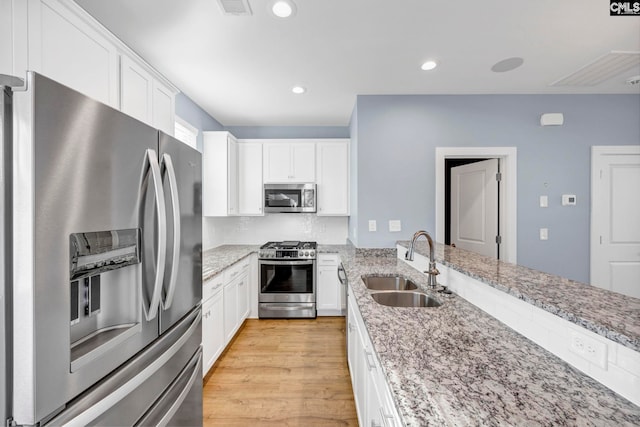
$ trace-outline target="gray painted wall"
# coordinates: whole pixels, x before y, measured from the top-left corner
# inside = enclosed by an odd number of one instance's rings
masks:
[[[368,96],[358,96],[354,119],[357,138],[357,210],[349,230],[357,224],[357,247],[393,247],[396,240],[408,239],[415,230],[424,229],[435,233],[435,146],[515,146],[518,150],[518,264],[585,282],[589,279],[590,146],[595,145],[640,145],[640,97],[636,95],[447,95]],[[546,112],[563,112],[566,120],[562,127],[542,127],[539,123],[540,115]],[[578,204],[573,207],[561,207],[561,197],[563,193],[576,194]],[[402,219],[402,233],[388,233],[387,220]],[[545,194],[549,195],[549,209],[538,208],[538,197]],[[540,227],[549,227],[549,241],[540,241],[537,235]],[[370,218],[378,221],[378,232],[367,232]]]
[[[195,103],[188,97],[181,92],[176,96],[175,107],[175,114],[180,117],[201,131],[198,136],[198,148],[202,150],[203,131],[218,131],[225,130],[231,132],[236,138],[243,139],[258,139],[281,138],[285,139],[296,138],[349,138],[350,128],[346,126],[224,126]]]
[[[197,145],[198,149],[202,152],[203,142],[202,131],[217,131],[224,130],[224,126],[206,112],[188,97],[182,93],[178,93],[175,99],[175,114],[199,130]]]
[[[350,215],[348,225],[348,236],[350,241],[356,246],[358,246],[358,197],[359,193],[358,184],[358,116],[357,102],[352,112],[350,124],[350,175],[349,179],[350,191]]]
[[[232,133],[236,138],[243,139],[261,139],[280,138],[284,139],[299,138],[349,138],[349,127],[335,126],[229,126],[224,128]]]

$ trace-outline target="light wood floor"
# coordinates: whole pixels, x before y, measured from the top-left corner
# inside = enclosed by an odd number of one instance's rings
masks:
[[[358,426],[345,351],[345,319],[340,317],[323,317],[311,320],[301,319],[283,320],[249,319],[226,351],[216,363],[205,379],[203,394],[204,426]]]

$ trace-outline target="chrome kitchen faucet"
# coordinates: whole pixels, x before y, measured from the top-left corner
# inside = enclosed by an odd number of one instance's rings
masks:
[[[429,246],[429,268],[425,273],[429,275],[428,282],[428,288],[437,288],[437,283],[436,276],[440,273],[436,267],[434,256],[434,245],[433,241],[431,237],[427,232],[423,230],[418,230],[413,236],[408,250],[405,255],[405,260],[413,261],[414,255],[414,246],[417,239],[421,236],[425,236],[428,242]]]

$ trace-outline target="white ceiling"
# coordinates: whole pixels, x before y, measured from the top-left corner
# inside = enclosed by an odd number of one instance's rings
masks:
[[[640,65],[593,87],[550,87],[551,83],[572,73],[610,51],[640,51],[640,17],[627,16],[609,17],[608,2],[601,0],[485,0],[481,1],[411,0],[295,0],[298,14],[288,21],[274,17],[268,10],[269,0],[249,0],[253,16],[224,16],[216,0],[75,0],[84,8],[171,81],[183,92],[224,125],[306,126],[317,125],[343,126],[348,125],[357,94],[445,94],[640,93],[640,84],[634,87],[624,84],[628,77],[640,74]],[[512,71],[496,74],[490,68],[497,62],[510,57],[523,57],[524,65]],[[420,71],[420,64],[431,57],[441,64],[435,71]],[[294,95],[290,90],[293,85],[303,85],[309,90],[303,95]]]

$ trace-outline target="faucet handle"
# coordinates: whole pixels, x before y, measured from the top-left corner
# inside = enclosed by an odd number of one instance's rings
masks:
[[[440,273],[438,269],[435,266],[431,268],[425,273],[432,275],[439,275]]]

